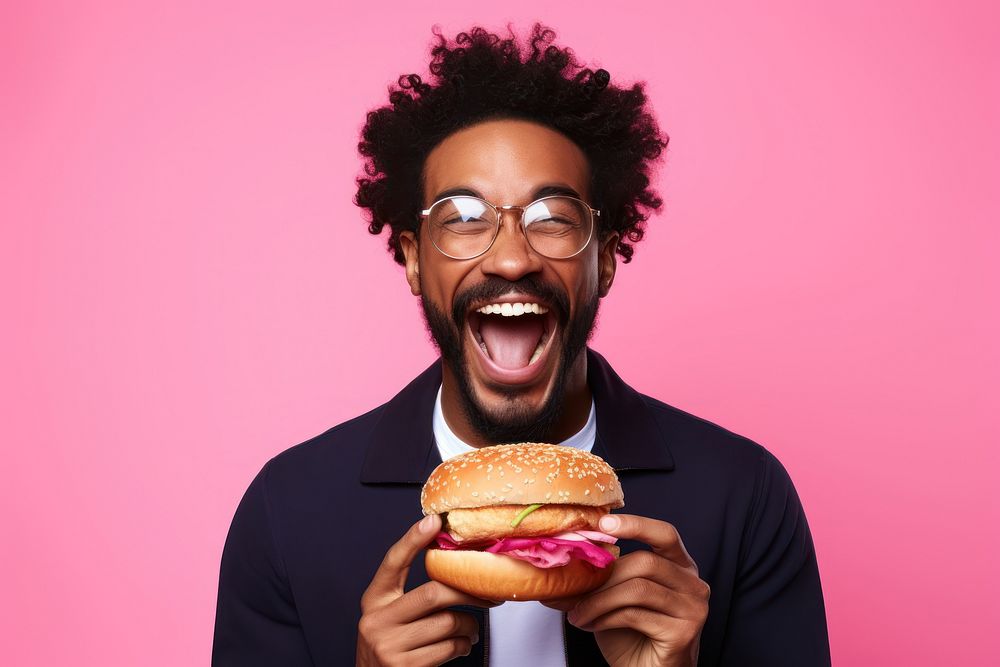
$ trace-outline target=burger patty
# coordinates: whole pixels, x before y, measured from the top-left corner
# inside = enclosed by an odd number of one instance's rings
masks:
[[[530,513],[514,528],[510,525],[528,505],[500,505],[468,509],[452,510],[446,514],[444,530],[448,531],[456,541],[495,539],[506,537],[527,537],[551,535],[574,530],[596,530],[600,517],[608,513],[608,508],[579,505],[545,504]]]

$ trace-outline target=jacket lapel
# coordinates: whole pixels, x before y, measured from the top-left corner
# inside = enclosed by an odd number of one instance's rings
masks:
[[[433,436],[432,417],[437,391],[442,382],[441,363],[438,359],[386,404],[380,408],[381,414],[371,433],[359,480],[364,484],[395,483],[423,484],[432,471],[441,461]]]
[[[598,433],[593,452],[607,461],[616,471],[635,470],[674,470],[674,461],[669,450],[666,434],[662,433],[644,397],[625,383],[601,355],[588,348],[588,383],[594,398]]]

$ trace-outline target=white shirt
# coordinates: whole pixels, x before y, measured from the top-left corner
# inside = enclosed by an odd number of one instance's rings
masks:
[[[540,602],[529,601],[525,602],[507,602],[489,610],[489,667],[565,666],[562,612],[543,606]],[[439,386],[433,414],[433,432],[442,461],[475,449],[459,439],[444,419]],[[596,414],[593,399],[587,421],[580,431],[559,444],[576,448],[588,452],[592,450],[596,435]]]

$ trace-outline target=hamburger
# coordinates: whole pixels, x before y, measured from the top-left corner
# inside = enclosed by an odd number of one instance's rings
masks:
[[[597,588],[609,579],[618,551],[615,538],[598,530],[598,521],[612,509],[624,506],[623,492],[613,469],[598,456],[569,447],[546,444],[527,443],[486,447],[449,459],[433,470],[421,493],[422,513],[442,515],[442,530],[424,554],[428,577],[469,594],[489,600],[544,600],[580,594]]]

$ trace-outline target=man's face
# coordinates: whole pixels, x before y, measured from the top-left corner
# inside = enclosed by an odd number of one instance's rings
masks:
[[[469,424],[489,443],[544,439],[561,417],[566,390],[586,383],[583,351],[593,327],[600,297],[607,293],[614,274],[616,234],[599,243],[597,230],[583,252],[569,259],[554,260],[536,253],[527,243],[516,211],[503,213],[502,228],[489,251],[471,260],[454,260],[440,253],[429,239],[426,224],[421,225],[418,239],[404,232],[401,241],[406,259],[407,277],[413,293],[421,296],[428,327],[444,358],[446,386],[451,378],[461,399],[461,407]],[[520,120],[490,120],[447,136],[429,155],[424,166],[424,209],[443,197],[458,194],[477,196],[495,205],[525,205],[547,194],[567,194],[591,203],[589,164],[579,147],[563,135],[542,125]],[[536,304],[540,312],[506,316],[489,312],[505,304]]]

